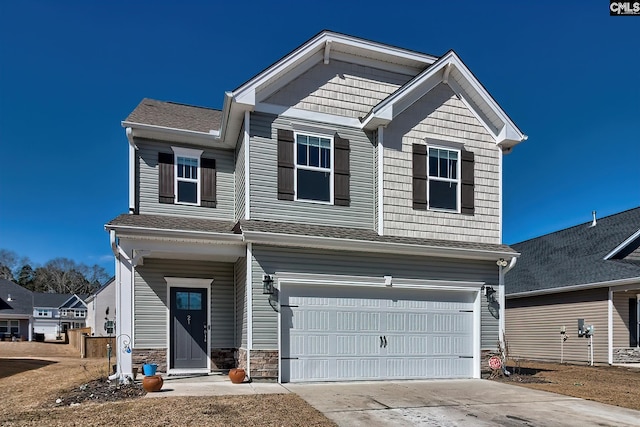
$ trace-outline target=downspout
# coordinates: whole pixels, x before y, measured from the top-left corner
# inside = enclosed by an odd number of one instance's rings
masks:
[[[515,266],[517,261],[517,257],[512,257],[508,265],[504,267],[499,264],[499,308],[500,306],[499,315],[499,338],[500,344],[504,350],[506,349],[505,342],[505,325],[506,305],[505,284],[504,277],[508,271],[509,271]]]
[[[115,230],[109,230],[110,245],[115,258],[116,267],[115,270],[116,275],[115,279],[116,283],[116,305],[115,312],[116,328],[115,332],[117,338],[118,330],[120,327],[120,299],[121,289],[120,291],[121,283],[121,271],[120,252],[117,243]],[[115,373],[108,378],[112,380],[121,378],[121,364],[120,360],[121,358],[118,344],[116,339],[116,344],[113,349],[116,354],[116,365],[117,369]],[[129,134],[128,130],[131,128],[127,128],[127,134]]]
[[[131,214],[135,213],[136,209],[135,192],[135,152],[137,149],[133,139],[133,132],[131,127],[127,127],[125,131],[129,144],[129,213]]]

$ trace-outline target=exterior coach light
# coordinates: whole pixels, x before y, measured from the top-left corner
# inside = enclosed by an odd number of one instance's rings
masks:
[[[274,293],[274,288],[273,283],[274,283],[273,279],[271,275],[264,275],[263,278],[263,294],[273,295]]]

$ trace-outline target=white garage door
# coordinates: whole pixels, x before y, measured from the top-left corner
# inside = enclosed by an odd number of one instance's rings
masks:
[[[281,326],[282,382],[438,378],[473,378],[473,292],[442,292],[399,289],[373,289],[332,286],[322,287],[288,286],[281,295]]]

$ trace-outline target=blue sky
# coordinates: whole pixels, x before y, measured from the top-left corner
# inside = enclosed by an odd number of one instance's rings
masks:
[[[640,205],[640,48],[640,17],[609,17],[607,0],[570,1],[394,2],[373,0],[366,2],[330,1],[321,2],[105,1],[23,1],[0,1],[0,144],[3,154],[0,170],[0,248],[12,250],[41,264],[55,257],[66,257],[88,264],[98,263],[113,272],[113,263],[104,224],[127,209],[127,141],[120,123],[143,97],[221,108],[224,91],[235,88],[323,29],[327,29],[435,55],[454,49],[529,139],[504,158],[504,242],[513,243],[590,220],[594,208],[601,217]]]

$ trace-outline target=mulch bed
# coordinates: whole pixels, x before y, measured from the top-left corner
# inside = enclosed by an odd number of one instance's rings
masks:
[[[54,407],[79,405],[84,402],[110,402],[138,398],[143,396],[147,393],[142,387],[141,383],[122,384],[118,384],[118,381],[112,381],[101,378],[83,384],[78,387],[64,392],[59,395],[54,402],[47,402],[47,406]]]

